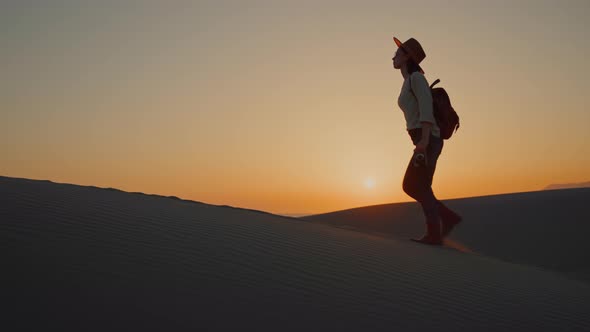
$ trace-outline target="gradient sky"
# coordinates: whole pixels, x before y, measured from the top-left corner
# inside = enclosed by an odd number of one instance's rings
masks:
[[[393,35],[404,41],[413,36],[420,41],[428,55],[422,64],[430,83],[439,77],[461,118],[462,128],[445,144],[432,185],[439,199],[538,190],[549,184],[590,181],[590,115],[587,96],[590,86],[590,1],[149,1],[45,1],[5,0],[0,3],[0,73],[0,175],[40,179],[181,197],[213,204],[224,204],[279,213],[319,213],[360,206],[412,200],[402,190],[402,177],[413,149],[397,100],[403,77],[392,67]]]

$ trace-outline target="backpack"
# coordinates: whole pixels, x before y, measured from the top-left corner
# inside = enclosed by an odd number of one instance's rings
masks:
[[[452,106],[448,95],[444,88],[433,88],[433,86],[440,82],[440,79],[436,79],[430,86],[433,102],[433,111],[436,122],[440,129],[441,138],[445,139],[449,139],[453,133],[457,131],[460,126],[459,117]]]

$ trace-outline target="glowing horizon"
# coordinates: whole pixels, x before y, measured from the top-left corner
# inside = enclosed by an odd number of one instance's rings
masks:
[[[397,99],[403,78],[391,65],[394,35],[404,41],[412,36],[421,42],[427,54],[422,66],[430,83],[439,77],[461,118],[461,128],[443,149],[434,179],[435,195],[443,199],[540,190],[551,184],[590,181],[589,114],[586,99],[589,72],[590,44],[586,37],[590,4],[585,1],[453,2],[446,4],[434,1],[425,6],[378,1],[354,4],[329,1],[278,2],[270,1],[130,2],[103,1],[86,4],[61,0],[50,3],[38,1],[0,5],[0,29],[5,45],[0,65],[7,79],[1,93],[0,152],[0,175],[39,179],[179,197],[219,205],[230,205],[282,214],[313,214],[369,205],[411,201],[400,186],[412,149]]]

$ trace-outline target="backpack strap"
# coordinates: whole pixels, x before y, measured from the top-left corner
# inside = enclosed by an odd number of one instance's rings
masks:
[[[440,81],[440,79],[436,79],[430,86],[430,88],[431,90],[434,86],[435,85],[439,83]],[[414,96],[416,98],[415,94],[413,92],[411,82],[411,74],[409,78],[410,82],[410,91]]]
[[[436,79],[430,86],[431,90],[432,89],[434,85],[438,84],[440,81],[440,79]]]

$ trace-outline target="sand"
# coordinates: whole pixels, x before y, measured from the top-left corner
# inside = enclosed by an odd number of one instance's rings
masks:
[[[383,237],[294,218],[287,218],[256,211],[210,205],[173,198],[32,180],[0,177],[0,240],[3,256],[3,325],[10,330],[167,330],[217,331],[221,330],[298,331],[589,331],[590,325],[587,309],[590,305],[590,285],[538,267],[512,263],[479,254],[471,254],[447,248],[435,248],[400,239]]]
[[[451,244],[463,250],[501,259],[505,261],[533,266],[558,272],[573,278],[590,283],[590,243],[587,238],[590,233],[590,211],[587,207],[590,200],[590,188],[517,193],[458,199],[443,201],[447,206],[464,216],[464,222],[454,230],[449,239]],[[423,214],[418,203],[398,203],[358,208],[301,218],[305,220],[402,240],[424,233]]]

